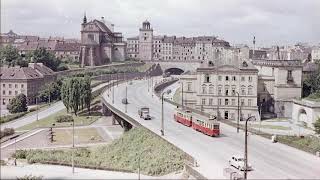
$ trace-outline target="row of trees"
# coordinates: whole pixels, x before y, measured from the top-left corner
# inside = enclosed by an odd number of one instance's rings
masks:
[[[24,112],[28,110],[27,103],[27,99],[25,95],[21,93],[11,100],[7,107],[8,111],[11,113],[15,113]]]
[[[66,107],[68,113],[71,109],[73,111],[76,116],[79,110],[83,110],[86,107],[90,115],[90,107],[92,95],[91,90],[91,85],[90,87],[91,82],[90,77],[86,76],[87,77],[75,77],[66,79],[63,83],[61,89],[61,97],[63,102]]]
[[[40,48],[33,51],[25,55],[20,55],[18,51],[14,46],[8,45],[9,46],[5,46],[0,49],[0,54],[1,64],[5,64],[11,67],[18,65],[23,67],[27,67],[29,62],[40,63],[42,63],[53,70],[54,71],[60,71],[68,69],[66,66],[60,59],[56,58],[54,54],[48,51],[44,48]]]

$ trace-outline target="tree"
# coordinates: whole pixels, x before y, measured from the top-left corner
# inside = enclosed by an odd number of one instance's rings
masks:
[[[15,113],[24,112],[28,110],[27,103],[27,99],[25,95],[21,93],[11,100],[7,107],[7,109],[8,109],[10,113]]]
[[[31,55],[30,53],[28,56],[30,59],[31,60],[36,63],[42,63],[46,66],[53,70],[53,71],[57,71],[59,64],[60,66],[61,61],[60,61],[50,52],[45,49],[46,48],[41,47],[41,48],[34,50]]]
[[[18,62],[19,61],[21,60],[21,56],[19,54],[18,50],[14,47],[10,45],[7,45],[0,49],[0,53],[1,63],[7,64],[10,68],[10,66],[15,66]]]
[[[61,98],[62,81],[60,80],[58,80],[58,81],[50,83],[51,84],[46,84],[44,88],[39,92],[39,96],[38,97],[40,98],[41,102],[48,102],[54,100],[60,100]]]
[[[303,82],[303,97],[305,97],[309,96],[309,95],[317,92],[320,91],[320,64],[319,67],[317,71],[309,75]]]
[[[76,116],[78,111],[83,109],[85,104],[90,114],[90,105],[92,96],[91,92],[91,88],[90,83],[91,85],[90,77],[85,76],[87,77],[73,77],[68,79],[63,82],[61,89],[61,94],[62,100],[67,109],[69,113],[69,109],[73,111]]]
[[[318,118],[314,124],[313,123],[315,130],[316,134],[320,134],[320,117],[318,117]]]

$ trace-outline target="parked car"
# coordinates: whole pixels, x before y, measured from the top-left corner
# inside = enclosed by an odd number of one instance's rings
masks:
[[[245,169],[245,165],[244,158],[239,156],[232,156],[230,160],[229,161],[229,165],[234,167],[240,170],[240,171],[244,171]],[[252,170],[252,166],[248,163],[247,167],[247,171],[248,171]]]

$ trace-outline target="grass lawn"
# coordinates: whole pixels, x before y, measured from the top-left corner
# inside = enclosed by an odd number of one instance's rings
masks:
[[[124,134],[121,138],[115,140],[109,145],[98,146],[87,148],[77,148],[75,154],[75,165],[87,167],[97,167],[101,168],[126,171],[137,172],[138,170],[138,161],[140,155],[141,173],[144,174],[158,176],[163,175],[177,171],[182,170],[185,159],[183,152],[156,135],[141,127],[132,129]],[[69,165],[71,164],[71,150],[27,150],[23,151],[17,151],[17,157],[26,158],[29,163],[42,163],[51,162]]]
[[[278,136],[277,138],[279,142],[283,143],[288,145],[314,154],[318,151],[320,151],[320,138],[312,136],[306,136],[302,138],[303,137],[293,136]]]
[[[60,111],[45,118],[26,125],[17,129],[17,131],[30,130],[37,128],[41,128],[52,127],[53,122],[55,125],[55,127],[59,127],[70,126],[73,124],[69,122],[67,122],[57,123],[55,118],[59,115],[67,115],[67,113],[65,109]],[[77,115],[79,116],[72,115],[74,119],[75,123],[75,126],[84,125],[88,125],[92,123],[102,116],[89,116]]]
[[[99,142],[103,141],[103,139],[99,134],[96,129],[97,128],[81,128],[77,129],[76,127],[75,132],[75,142],[76,144],[83,143],[90,143]],[[64,145],[71,144],[72,142],[72,129],[54,129],[53,131],[55,136],[54,137],[54,144]]]
[[[269,129],[282,130],[291,130],[291,127],[282,126],[276,125],[261,125],[260,127],[265,129]],[[259,124],[252,124],[251,127],[255,128],[259,128]]]

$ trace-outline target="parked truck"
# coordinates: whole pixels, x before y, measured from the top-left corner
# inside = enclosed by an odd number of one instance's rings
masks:
[[[141,118],[145,120],[151,120],[151,116],[149,114],[149,108],[147,107],[141,107],[138,111],[138,113],[140,117]]]

